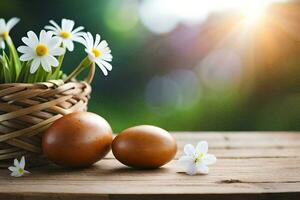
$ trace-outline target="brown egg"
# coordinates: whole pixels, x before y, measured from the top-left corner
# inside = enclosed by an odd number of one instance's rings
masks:
[[[169,162],[175,156],[177,149],[176,141],[174,137],[165,130],[158,127],[147,125],[142,125],[126,129],[116,136],[112,144],[112,150],[115,157],[122,163],[128,166],[136,168],[147,168],[145,169],[157,168]]]
[[[89,166],[103,158],[110,150],[112,139],[112,129],[106,120],[96,114],[88,112],[76,112],[64,116],[56,121],[48,128],[43,137],[42,144],[43,152],[50,160],[59,165],[70,167],[84,167]]]

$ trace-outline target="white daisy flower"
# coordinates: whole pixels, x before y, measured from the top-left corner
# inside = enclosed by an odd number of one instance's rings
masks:
[[[25,170],[25,159],[23,155],[20,161],[20,162],[16,159],[14,159],[14,166],[11,166],[8,168],[11,172],[11,176],[16,177],[20,177],[27,173],[31,173]]]
[[[74,49],[74,45],[73,41],[78,41],[83,33],[84,32],[79,32],[85,28],[81,26],[80,26],[76,28],[73,30],[75,23],[73,20],[66,19],[62,19],[61,26],[61,27],[55,22],[52,20],[50,20],[50,22],[52,25],[53,26],[49,25],[45,26],[45,30],[46,29],[50,30],[48,31],[59,37],[62,39],[63,47],[67,48],[69,51],[73,51]]]
[[[186,171],[186,173],[190,175],[194,175],[198,173],[199,172],[202,174],[208,174],[209,170],[207,166],[215,163],[217,159],[214,155],[206,153],[208,152],[208,143],[205,141],[200,141],[197,145],[195,149],[194,146],[190,144],[186,144],[184,147],[184,151],[185,155],[179,158],[179,162],[185,167]]]
[[[39,38],[37,36],[33,31],[29,31],[27,34],[28,37],[23,37],[22,40],[27,46],[22,46],[18,47],[18,51],[24,54],[20,57],[21,62],[22,61],[32,61],[30,69],[30,73],[35,73],[40,65],[41,65],[46,72],[48,72],[51,70],[51,66],[56,67],[60,64],[59,63],[58,60],[53,56],[58,56],[63,54],[65,53],[65,49],[60,47],[61,39],[57,37],[52,37],[52,33],[44,31],[43,29],[40,33]]]
[[[85,50],[91,62],[93,62],[97,64],[104,74],[106,76],[108,75],[108,71],[112,71],[112,65],[108,62],[112,61],[113,56],[112,58],[110,47],[109,49],[107,42],[104,40],[101,41],[101,38],[99,34],[96,34],[95,40],[95,42],[93,37],[89,31],[88,33],[84,34],[80,41],[86,48]]]
[[[20,19],[15,17],[13,18],[12,18],[6,23],[4,19],[2,18],[0,18],[0,48],[5,48],[5,41],[4,43],[5,37],[6,39],[9,35],[10,30],[20,21]]]

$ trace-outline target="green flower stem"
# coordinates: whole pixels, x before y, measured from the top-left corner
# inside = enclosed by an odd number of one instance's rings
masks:
[[[0,60],[0,66],[2,67],[1,71],[2,69],[2,78],[1,82],[6,83],[10,83],[12,82],[11,78],[12,80],[11,72],[9,68],[8,58],[6,54],[5,53],[4,51],[2,54],[2,58]]]
[[[3,83],[7,83],[6,79],[7,79],[8,76],[10,79],[10,74],[8,73],[7,75],[6,69],[7,65],[6,62],[7,64],[7,59],[5,58],[7,58],[4,51],[3,50],[2,55],[0,60],[1,74],[1,78],[0,82]]]
[[[27,82],[30,83],[34,83],[35,74],[31,74],[29,71]],[[37,72],[36,71],[36,73],[37,73]]]
[[[22,62],[22,66],[21,71],[19,75],[18,80],[15,82],[21,82],[21,83],[25,81],[25,77],[27,70],[26,65],[27,67],[27,62]]]
[[[43,75],[46,73],[48,73],[41,67],[40,66],[34,75],[33,83],[34,81],[34,83],[38,82],[42,82],[43,80]]]
[[[73,78],[74,78],[80,74],[85,68],[91,64],[93,63],[89,60],[89,58],[87,57],[85,58],[81,61],[81,62],[75,69],[75,70],[64,79],[64,82],[68,82]]]
[[[27,82],[30,74],[30,68],[31,62],[27,61],[25,67],[24,66],[25,69],[23,82]]]
[[[53,73],[54,70],[52,66],[51,69],[49,72],[44,71],[43,75],[42,76],[42,81],[47,81],[53,79],[52,77],[54,72]]]
[[[18,80],[18,77],[20,73],[21,69],[21,62],[20,62],[18,54],[12,40],[11,40],[10,36],[6,36],[8,37],[5,37],[5,40],[9,48],[11,59],[11,66],[13,67],[12,72],[14,77],[14,81]]]
[[[62,65],[62,64],[65,54],[62,54],[62,55],[58,57],[58,59],[59,65],[54,69],[53,73],[49,73],[50,75],[51,76],[47,76],[47,80],[54,79],[59,79],[60,72]]]

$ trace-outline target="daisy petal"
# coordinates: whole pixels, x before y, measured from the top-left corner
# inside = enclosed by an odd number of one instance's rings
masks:
[[[195,150],[194,146],[190,144],[186,144],[184,147],[184,153],[189,156],[193,156],[195,154]]]
[[[18,171],[13,171],[11,174],[11,176],[16,177],[20,177],[23,176],[19,173],[18,172]]]
[[[87,50],[85,50],[88,55],[88,56],[90,60],[90,61],[95,62],[96,60],[96,58],[93,53],[92,53],[86,49]]]
[[[34,47],[38,45],[38,40],[36,41],[30,39],[26,37],[24,37],[21,39],[28,47],[32,48],[36,48]]]
[[[191,164],[187,167],[186,173],[190,175],[195,175],[197,172],[197,166],[193,163]]]
[[[8,30],[7,29],[8,33],[20,20],[20,19],[15,17],[13,18],[12,18],[8,21],[6,25]]]
[[[58,36],[59,34],[57,32],[49,30],[48,33],[50,33],[52,35]]]
[[[178,161],[180,164],[181,165],[185,167],[187,167],[191,164],[193,163],[193,158],[190,156],[181,156]]]
[[[101,41],[99,45],[96,47],[103,49],[104,49],[108,46],[108,42],[107,44],[106,40],[102,40],[104,41]]]
[[[84,27],[82,26],[80,26],[76,28],[70,33],[75,34],[84,29]]]
[[[27,53],[20,56],[20,58],[21,61],[28,61],[33,59],[34,57],[35,59],[35,55],[32,53]]]
[[[14,159],[14,166],[18,168],[19,168],[20,164],[19,166],[19,163],[17,159]]]
[[[58,37],[54,37],[52,38],[47,41],[48,48],[51,50],[58,47],[61,43],[61,38]]]
[[[103,54],[103,56],[101,58],[106,61],[112,61],[112,57],[113,58],[111,54]]]
[[[43,68],[46,72],[50,72],[51,71],[51,67],[49,63],[47,62],[47,58],[46,57],[41,59],[41,64]]]
[[[94,45],[96,48],[99,44],[101,38],[99,34],[96,34],[96,36]]]
[[[58,47],[49,51],[51,54],[51,55],[56,56],[57,56],[61,55],[65,53],[65,49],[60,47]]]
[[[88,41],[87,41],[89,46],[94,47],[94,40],[92,34],[89,32],[87,32],[87,35]]]
[[[52,30],[54,32],[58,33],[58,31],[55,27],[48,25],[47,24],[44,28],[48,30]]]
[[[32,53],[33,51],[33,49],[27,46],[21,46],[16,49],[21,53]]]
[[[46,60],[51,66],[56,67],[60,64],[59,63],[57,59],[53,56],[49,56],[51,55],[48,56],[45,58]]]
[[[86,47],[86,40],[84,38],[80,37],[75,37],[77,38],[73,38],[73,40],[80,43]]]
[[[197,154],[201,153],[206,154],[208,150],[208,143],[205,141],[201,141],[197,144],[196,149]]]
[[[74,50],[74,44],[72,40],[68,40],[64,41],[65,47],[69,50],[67,51],[71,51],[70,52]]]
[[[11,172],[12,170],[12,172],[17,170],[17,168],[13,166],[8,167],[8,168]]]
[[[47,44],[48,38],[47,32],[44,30],[43,29],[40,33],[39,38],[40,43],[45,44]]]
[[[22,40],[26,45],[32,48],[34,48],[38,45],[39,41],[39,40],[37,36],[33,31],[29,31],[28,33],[27,31],[27,36],[29,37],[23,37]]]
[[[24,169],[25,167],[25,157],[23,155],[20,161],[20,168]]]
[[[102,71],[105,76],[109,75],[108,74],[108,73],[107,69],[102,65],[103,64],[98,61],[100,60],[97,60],[95,61],[98,66]]]
[[[49,22],[59,31],[57,32],[61,32],[61,28],[59,26],[55,21],[51,20]]]
[[[111,52],[110,48],[109,47],[105,47],[107,48],[103,48],[105,49],[103,50],[105,54],[110,54]]]
[[[204,164],[209,165],[214,164],[216,161],[217,160],[215,156],[211,154],[206,154],[202,161],[203,161]]]
[[[66,31],[67,32],[71,32],[74,26],[75,22],[72,20],[66,19],[62,19],[62,30]]]
[[[38,58],[36,58],[32,61],[30,69],[30,73],[32,74],[36,72],[40,64],[40,59]]]
[[[0,27],[1,31],[3,29],[5,29],[6,25],[5,20],[2,18],[0,18]]]
[[[72,33],[72,37],[83,37],[83,35],[87,34],[84,32],[78,32],[76,33]],[[73,40],[74,40],[74,39],[73,38]]]
[[[4,41],[0,41],[0,48],[5,49],[5,42]]]
[[[209,172],[209,168],[204,164],[200,164],[198,167],[199,172],[202,174],[208,174]]]
[[[108,71],[111,71],[112,69],[112,65],[109,63],[105,61],[100,59],[100,62],[105,66]]]

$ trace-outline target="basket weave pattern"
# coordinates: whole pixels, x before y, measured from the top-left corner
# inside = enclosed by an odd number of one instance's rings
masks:
[[[69,113],[76,111],[83,111],[87,110],[87,104],[91,90],[90,85],[86,82],[70,82],[66,83],[62,80],[55,80],[42,83],[30,84],[20,83],[4,84],[0,84],[0,167],[5,167],[9,164],[12,165],[12,159],[25,155],[27,161],[33,160],[42,155],[41,146],[41,140],[43,132],[56,120]]]

